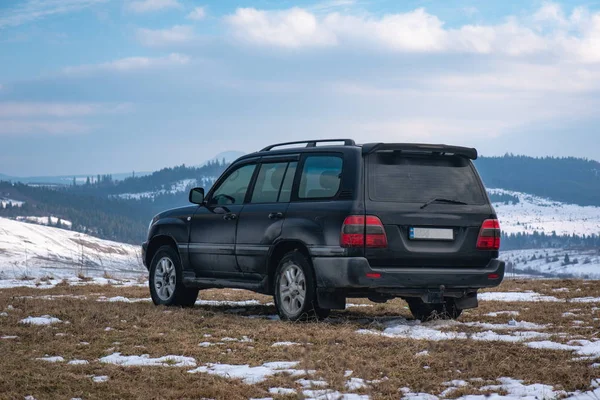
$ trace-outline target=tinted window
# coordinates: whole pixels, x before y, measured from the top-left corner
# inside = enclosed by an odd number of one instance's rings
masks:
[[[297,162],[291,162],[288,166],[280,193],[278,201],[281,202],[289,202],[291,197],[291,192],[297,166]]]
[[[250,164],[241,167],[235,170],[227,176],[227,177],[215,190],[212,195],[211,204],[227,205],[232,204],[242,204],[256,166],[255,164]]]
[[[340,184],[342,169],[342,158],[335,156],[318,156],[314,155],[306,158],[302,172],[298,196],[302,199],[307,199],[330,198],[337,194]]]
[[[286,171],[288,163],[284,162],[285,163],[280,163],[262,164],[260,168],[259,172],[253,192],[251,202],[254,203],[260,203],[277,202],[280,190]]]
[[[471,162],[463,157],[445,156],[431,156],[403,155],[399,152],[378,152],[369,156],[369,196],[371,200],[407,203],[424,203],[435,198],[442,198],[459,201],[469,204],[485,204],[484,194]]]

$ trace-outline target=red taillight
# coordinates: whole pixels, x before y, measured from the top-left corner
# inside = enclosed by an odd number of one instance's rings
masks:
[[[340,242],[342,247],[356,247],[379,248],[383,248],[387,247],[387,239],[384,227],[380,219],[375,216],[348,216],[343,223]]]
[[[477,243],[477,249],[482,250],[499,250],[501,241],[501,233],[499,221],[496,219],[488,219],[483,222],[479,235]]]

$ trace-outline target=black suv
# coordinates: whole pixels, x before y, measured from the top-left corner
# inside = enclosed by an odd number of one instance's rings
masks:
[[[374,143],[359,145],[349,139],[282,143],[269,146],[258,152],[244,156],[232,163],[206,194],[202,188],[194,188],[189,195],[191,206],[166,211],[154,217],[149,227],[148,240],[142,245],[144,265],[149,269],[149,284],[153,302],[158,305],[193,306],[201,288],[240,288],[273,295],[280,318],[287,320],[326,317],[331,309],[344,309],[347,297],[366,297],[375,302],[383,302],[396,297],[405,298],[414,317],[424,320],[434,317],[457,318],[463,309],[477,308],[477,289],[498,286],[504,277],[505,262],[499,260],[500,228],[496,215],[473,163],[477,156],[476,149],[442,145]]]

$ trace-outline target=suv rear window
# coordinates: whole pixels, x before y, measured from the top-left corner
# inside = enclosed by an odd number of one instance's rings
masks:
[[[375,152],[369,156],[369,198],[374,201],[410,203],[424,203],[435,198],[442,198],[454,200],[470,204],[485,204],[486,200],[480,183],[471,162],[463,157],[453,156],[409,155],[405,153],[389,151]]]
[[[338,156],[320,155],[311,155],[306,158],[302,172],[300,182],[298,196],[301,199],[320,199],[331,198],[335,196],[339,190],[342,170],[342,158]]]

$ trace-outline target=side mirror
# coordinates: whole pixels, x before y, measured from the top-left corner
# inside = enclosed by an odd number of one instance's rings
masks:
[[[202,205],[204,202],[204,189],[202,188],[192,188],[189,194],[189,200],[190,202],[195,204]]]

